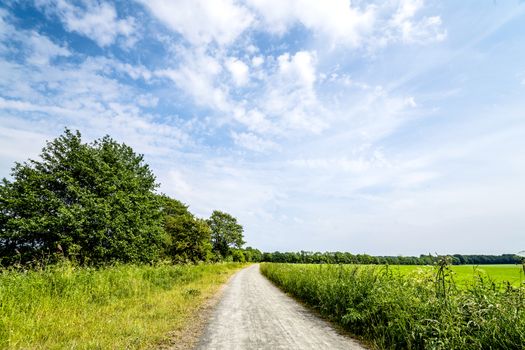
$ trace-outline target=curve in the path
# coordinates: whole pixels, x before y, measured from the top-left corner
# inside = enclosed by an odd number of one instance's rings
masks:
[[[197,349],[344,349],[365,349],[354,340],[338,333],[330,324],[314,315],[308,310],[274,286],[259,271],[259,265],[252,265],[236,274],[230,281],[224,291],[223,295],[209,321]]]

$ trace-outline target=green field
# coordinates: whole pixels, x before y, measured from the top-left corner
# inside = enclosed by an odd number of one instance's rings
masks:
[[[364,340],[374,348],[389,349],[522,349],[525,342],[525,285],[519,283],[521,266],[485,266],[478,268],[471,266],[445,266],[439,267],[362,265],[296,264],[263,263],[261,267],[261,272],[280,288],[319,311],[321,315],[339,324],[356,336]],[[514,281],[512,285],[506,284],[506,280]]]
[[[460,286],[467,286],[475,282],[481,278],[485,280],[500,284],[504,282],[509,282],[514,286],[518,286],[525,281],[525,277],[522,265],[456,265],[450,267],[453,273],[452,277]],[[434,270],[434,266],[395,265],[390,267],[394,270],[397,270],[403,274],[416,274],[420,272],[428,273]]]
[[[142,349],[157,348],[161,344],[179,340],[176,335],[188,327],[200,306],[236,271],[244,265],[236,263],[184,266],[165,265],[151,266],[122,265],[100,268],[79,268],[65,263],[40,271],[0,271],[0,349]]]

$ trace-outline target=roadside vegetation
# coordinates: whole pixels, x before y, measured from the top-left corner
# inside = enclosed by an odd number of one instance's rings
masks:
[[[216,209],[209,218],[200,218],[191,213],[187,205],[158,191],[155,176],[141,155],[135,153],[130,147],[107,136],[90,143],[84,143],[80,133],[66,129],[60,137],[48,142],[37,159],[14,164],[10,178],[0,181],[0,348],[25,349],[130,349],[155,348],[161,343],[177,338],[177,331],[185,329],[192,323],[192,317],[207,299],[246,261],[259,261],[263,253],[255,249],[244,247],[243,228],[231,214]]]
[[[214,211],[208,219],[197,217],[189,211],[186,204],[157,191],[158,187],[155,176],[140,154],[136,154],[129,146],[120,143],[107,136],[90,143],[83,142],[80,132],[66,129],[60,137],[48,142],[37,159],[15,164],[11,173],[12,180],[3,179],[0,185],[0,266],[27,265],[46,265],[65,258],[84,266],[99,266],[110,263],[151,263],[169,259],[176,263],[259,260],[262,255],[255,249],[243,249],[243,228],[234,216],[219,210]]]
[[[441,258],[432,270],[417,269],[404,271],[388,266],[321,264],[317,265],[266,263],[261,265],[261,272],[279,287],[319,311],[321,315],[339,324],[357,336],[369,342],[373,347],[381,349],[522,349],[525,342],[525,287],[522,276],[519,285],[503,282],[495,282],[489,276],[482,274],[459,286],[455,281],[449,264],[451,259]]]
[[[316,308],[321,312],[381,348],[445,349],[514,348],[525,343],[524,318],[524,289],[522,282],[502,284],[481,274],[471,284],[454,283],[448,264],[511,264],[521,261],[516,255],[487,256],[455,255],[433,275],[433,271],[423,268],[404,272],[391,267],[361,266],[357,264],[393,264],[430,265],[440,263],[436,257],[425,255],[418,257],[374,257],[364,254],[336,253],[263,253],[245,245],[243,227],[234,216],[218,209],[207,218],[198,217],[181,201],[159,192],[155,176],[140,154],[107,136],[90,143],[83,142],[80,132],[66,129],[62,135],[46,144],[38,159],[14,164],[10,178],[0,181],[0,348],[26,349],[93,348],[151,348],[176,337],[176,332],[188,326],[192,316],[229,276],[246,262],[260,261],[319,264],[315,265],[263,264],[262,271],[276,284]],[[339,266],[325,263],[354,264]]]
[[[190,265],[163,264],[154,266],[125,264],[100,268],[78,267],[66,261],[38,270],[4,270],[0,275],[0,349],[151,349],[163,344],[172,344],[188,340],[178,338],[178,334],[191,325],[194,315],[208,298],[236,271],[244,265],[237,263]]]

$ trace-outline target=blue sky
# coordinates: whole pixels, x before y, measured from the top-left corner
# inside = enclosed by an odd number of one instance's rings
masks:
[[[391,0],[387,1],[245,0],[185,0],[91,1],[37,0],[33,1],[4,1],[0,6],[0,175],[8,178],[13,162],[36,157],[46,141],[57,137],[65,127],[79,129],[88,141],[107,134],[143,153],[157,175],[161,191],[184,201],[199,216],[206,217],[215,209],[227,210],[244,224],[248,244],[263,250],[335,250],[384,255],[435,253],[515,253],[525,248],[525,3],[521,1],[455,1]]]

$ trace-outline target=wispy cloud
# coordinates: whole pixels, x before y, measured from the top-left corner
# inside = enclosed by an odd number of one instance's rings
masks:
[[[133,2],[38,0],[35,4],[11,2],[0,6],[0,164],[5,177],[12,162],[36,155],[45,140],[57,136],[64,126],[81,129],[88,140],[108,134],[144,153],[162,182],[161,190],[190,204],[190,209],[204,217],[217,208],[231,211],[246,227],[248,242],[263,249],[332,249],[383,254],[417,254],[431,251],[502,251],[523,243],[524,220],[520,217],[523,169],[524,100],[518,84],[523,84],[525,54],[517,24],[525,12],[524,7],[507,4],[482,4],[474,8],[460,3],[442,4],[424,0],[362,1],[231,1],[139,1]],[[448,239],[439,242],[431,237],[438,233]],[[490,236],[500,226],[504,232]],[[499,243],[502,237],[514,244]],[[480,236],[479,244],[468,241]]]
[[[245,7],[232,0],[220,0],[211,2],[203,0],[183,0],[179,1],[159,0],[139,0],[150,12],[171,29],[179,33],[190,43],[197,46],[213,43],[221,45],[225,45],[233,43],[253,22],[253,15]]]
[[[123,19],[119,19],[114,5],[108,2],[103,2],[88,0],[81,2],[82,6],[77,6],[64,0],[37,0],[36,3],[47,11],[49,14],[58,16],[67,30],[83,35],[93,40],[99,45],[103,47],[113,44],[118,37],[121,36],[128,40],[128,45],[133,43],[132,37],[135,31],[135,20],[131,17],[127,17]]]

